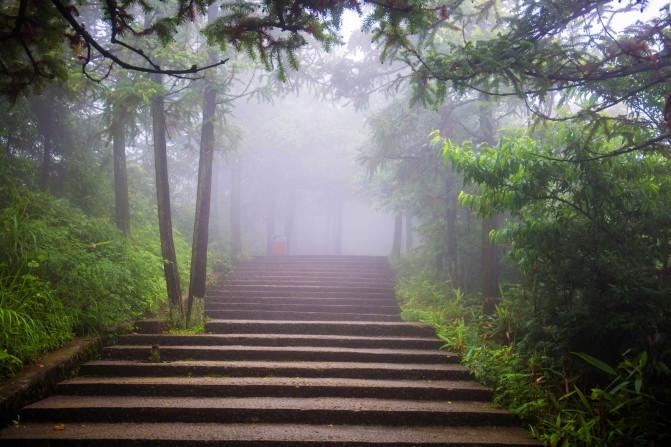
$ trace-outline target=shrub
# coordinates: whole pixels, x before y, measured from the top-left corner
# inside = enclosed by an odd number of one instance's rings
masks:
[[[57,348],[74,335],[94,332],[103,327],[115,326],[139,316],[148,309],[157,308],[164,298],[164,287],[161,260],[152,239],[141,233],[140,238],[126,239],[113,225],[102,219],[90,218],[64,200],[20,187],[16,189],[0,188],[0,313],[0,374],[7,374],[46,351]]]

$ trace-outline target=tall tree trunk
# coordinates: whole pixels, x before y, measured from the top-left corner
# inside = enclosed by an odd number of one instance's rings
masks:
[[[340,255],[342,251],[342,217],[343,201],[341,197],[338,197],[335,202],[334,207],[334,252],[336,255]]]
[[[402,226],[403,218],[402,213],[398,212],[395,216],[394,230],[392,252],[392,258],[396,258],[396,259],[400,258],[401,253],[402,237]]]
[[[457,226],[457,190],[453,175],[448,175],[447,180],[447,193],[448,199],[446,215],[447,231],[447,239],[446,243],[447,253],[447,271],[450,278],[458,287],[461,287],[461,281],[459,277],[458,241]]]
[[[156,183],[157,203],[159,227],[162,254],[168,299],[171,311],[183,315],[179,275],[173,238],[171,214],[169,182],[167,160],[166,133],[166,122],[164,106],[164,98],[162,94],[158,94],[151,99],[151,109]],[[163,76],[159,74],[153,74],[151,79],[156,83],[162,86]]]
[[[286,238],[287,254],[296,253],[293,250],[293,239],[295,223],[295,217],[297,205],[298,197],[298,190],[296,189],[292,191],[290,190],[287,197],[287,201],[285,223],[284,233]]]
[[[206,286],[207,262],[207,250],[208,246],[212,177],[215,138],[214,133],[214,121],[215,117],[217,89],[210,80],[206,80],[206,86],[203,94],[202,121],[196,203],[192,244],[191,269],[186,311],[186,322],[190,321],[194,298],[204,298]],[[211,5],[208,9],[208,22],[212,23],[216,18],[217,6]],[[210,63],[216,59],[216,52],[210,50],[209,55]]]
[[[231,249],[234,259],[239,259],[241,255],[242,249],[241,224],[241,209],[240,205],[241,197],[241,168],[240,161],[235,161],[232,168],[231,205]]]
[[[412,217],[410,213],[406,213],[406,217],[405,219],[406,223],[406,227],[405,249],[406,253],[411,251],[413,247],[413,234]]]
[[[52,168],[51,163],[54,151],[56,126],[54,112],[54,96],[52,89],[48,89],[41,95],[31,97],[29,101],[30,108],[36,119],[37,128],[42,138],[42,159],[40,164],[38,184],[41,189],[46,191],[49,187],[49,180]]]
[[[499,277],[498,250],[495,244],[492,243],[489,236],[492,230],[498,229],[498,220],[497,216],[492,216],[483,218],[482,225],[481,243],[482,245],[482,265],[481,269],[482,279],[483,311],[487,314],[493,314],[495,311],[495,306],[499,299]],[[493,109],[493,105],[488,97],[484,94],[480,94],[479,113],[479,124],[481,137],[483,142],[491,146],[495,145],[495,127]]]
[[[126,133],[125,108],[115,105],[113,109],[113,113],[111,127],[111,133],[113,141],[114,186],[115,196],[115,214],[117,227],[126,235],[130,235],[130,226],[129,203],[125,146],[126,144],[125,139]]]
[[[267,241],[266,251],[268,255],[272,255],[272,251],[275,234],[275,197],[272,189],[268,191],[267,201],[266,218],[266,243]]]
[[[483,311],[487,314],[493,314],[499,298],[499,276],[498,249],[496,245],[491,242],[489,236],[491,231],[498,229],[498,216],[483,218],[482,227],[482,290],[484,299],[483,306]]]

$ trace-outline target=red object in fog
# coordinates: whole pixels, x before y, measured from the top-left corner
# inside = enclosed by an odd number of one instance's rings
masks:
[[[277,240],[272,243],[271,251],[272,255],[286,255],[288,250],[286,242],[281,240]]]

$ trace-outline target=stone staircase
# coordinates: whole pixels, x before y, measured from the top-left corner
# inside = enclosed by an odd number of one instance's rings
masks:
[[[103,359],[82,365],[79,376],[58,384],[57,394],[23,408],[20,425],[0,431],[0,444],[22,446],[405,446],[505,446],[536,445],[509,413],[491,404],[491,391],[473,381],[456,356],[439,350],[441,343],[427,326],[402,322],[394,296],[392,276],[385,258],[341,256],[292,256],[284,257],[259,257],[241,264],[231,278],[207,293],[206,312],[210,319],[203,335],[132,334],[120,337],[117,345],[104,348]],[[154,345],[159,345],[160,362],[147,361]]]

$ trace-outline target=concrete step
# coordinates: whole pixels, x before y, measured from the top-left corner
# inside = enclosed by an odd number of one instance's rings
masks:
[[[62,395],[107,395],[164,396],[255,397],[345,397],[417,400],[468,400],[489,401],[492,396],[492,391],[473,381],[421,381],[399,380],[395,381],[333,378],[218,377],[89,377],[84,376],[67,380],[59,384],[56,391]]]
[[[237,297],[229,294],[228,296],[208,297],[206,301],[206,306],[216,306],[227,305],[230,303],[237,303],[249,305],[266,305],[271,306],[275,305],[286,306],[340,306],[363,307],[373,309],[392,307],[399,310],[398,305],[394,299],[388,298],[336,298],[328,297],[324,298],[304,297],[286,297],[267,296],[245,297]]]
[[[269,279],[261,278],[245,278],[239,279],[233,278],[222,282],[220,287],[241,286],[259,286],[300,287],[341,288],[382,289],[386,290],[391,290],[390,281],[386,279],[382,280],[327,279],[319,278],[283,279],[273,278]]]
[[[150,363],[145,361],[99,360],[85,363],[80,367],[80,373],[84,375],[128,377],[133,376],[143,377],[150,376],[192,376],[269,377],[334,378],[397,380],[459,380],[472,379],[466,367],[454,363],[430,364],[361,363],[355,362],[289,362],[285,361],[275,362],[249,361],[177,361],[165,363]]]
[[[286,303],[282,300],[261,303],[244,301],[212,302],[206,303],[205,311],[251,310],[256,311],[285,311],[308,312],[321,312],[367,314],[399,314],[401,309],[396,305],[362,305],[342,304]]]
[[[244,276],[248,275],[253,276],[277,276],[281,277],[285,276],[306,277],[314,276],[319,277],[336,277],[345,279],[358,277],[369,278],[387,278],[390,282],[393,278],[393,272],[385,270],[375,270],[359,268],[353,269],[344,269],[304,268],[300,267],[292,268],[288,267],[284,268],[249,267],[236,269],[232,276],[233,278],[237,275]]]
[[[348,265],[365,266],[370,267],[389,268],[389,264],[385,258],[369,259],[357,257],[319,257],[283,256],[281,257],[257,257],[253,259],[240,262],[239,266],[254,265]]]
[[[235,288],[217,289],[213,289],[206,292],[206,299],[225,297],[247,298],[262,297],[287,297],[296,298],[300,297],[317,298],[336,298],[349,299],[351,298],[364,300],[369,299],[378,299],[395,300],[395,295],[393,291],[381,292],[369,292],[351,291],[343,289],[339,290],[321,290],[313,288],[308,288],[301,290],[285,288],[272,288],[270,287],[253,289],[245,287],[233,287]]]
[[[439,447],[496,447],[535,446],[540,444],[528,437],[525,431],[518,427],[500,426],[483,426],[479,427],[463,426],[388,426],[281,424],[253,423],[249,424],[191,423],[138,423],[116,424],[104,423],[66,424],[64,430],[55,431],[52,423],[23,423],[0,432],[0,443],[25,447],[64,446],[73,447],[117,447],[121,446],[148,447],[198,447],[202,446],[235,447],[336,447],[410,447],[414,446]]]
[[[345,284],[317,285],[294,285],[290,284],[286,285],[268,284],[233,284],[221,283],[223,284],[214,290],[225,292],[236,291],[234,292],[253,291],[259,291],[263,292],[274,291],[283,291],[292,293],[296,292],[339,293],[358,293],[364,296],[367,294],[384,294],[393,293],[394,289],[389,284],[378,287],[371,287],[349,286]]]
[[[384,314],[366,314],[354,313],[332,312],[318,312],[280,311],[252,310],[232,310],[207,310],[206,315],[211,318],[219,319],[240,320],[258,319],[271,320],[287,320],[310,321],[368,321],[401,322],[400,313]]]
[[[164,346],[159,349],[161,361],[200,360],[222,361],[226,360],[237,361],[257,361],[261,360],[283,362],[299,361],[322,362],[359,362],[378,363],[382,362],[395,363],[412,363],[416,364],[429,363],[454,363],[458,362],[458,356],[451,353],[429,350],[368,349],[346,348],[282,347],[252,346]],[[137,360],[144,360],[148,359],[152,346],[148,345],[116,345],[103,348],[103,357],[110,359]]]
[[[283,423],[332,424],[432,426],[436,425],[511,425],[517,423],[511,414],[486,402],[472,401],[434,401],[351,398],[294,398],[252,397],[241,398],[219,397],[166,397],[144,396],[76,396],[56,395],[26,406],[20,414],[23,421],[57,421],[65,423],[80,422],[154,422]]]
[[[395,296],[390,294],[362,296],[354,294],[344,295],[340,295],[336,293],[313,294],[309,293],[285,293],[276,294],[264,292],[248,293],[236,293],[217,291],[208,291],[206,294],[206,303],[228,302],[270,302],[292,304],[303,304],[311,302],[317,304],[331,304],[354,305],[360,304],[367,305],[398,305]]]
[[[378,337],[311,335],[252,334],[208,334],[186,335],[151,334],[132,334],[119,337],[118,343],[122,345],[148,345],[173,346],[177,345],[208,346],[298,346],[328,347],[365,348],[373,349],[377,348],[400,349],[439,349],[444,343],[435,338],[387,337]]]
[[[423,324],[400,322],[335,322],[313,321],[294,321],[290,320],[282,321],[248,320],[222,320],[217,319],[206,322],[205,328],[208,333],[265,334],[298,334],[321,335],[366,336],[424,337],[430,337],[434,335],[433,327]]]
[[[229,276],[232,279],[277,279],[281,280],[320,279],[331,279],[347,281],[348,280],[379,280],[392,281],[392,274],[378,273],[367,273],[363,272],[357,273],[337,273],[300,271],[296,270],[295,273],[259,270],[237,270]]]

